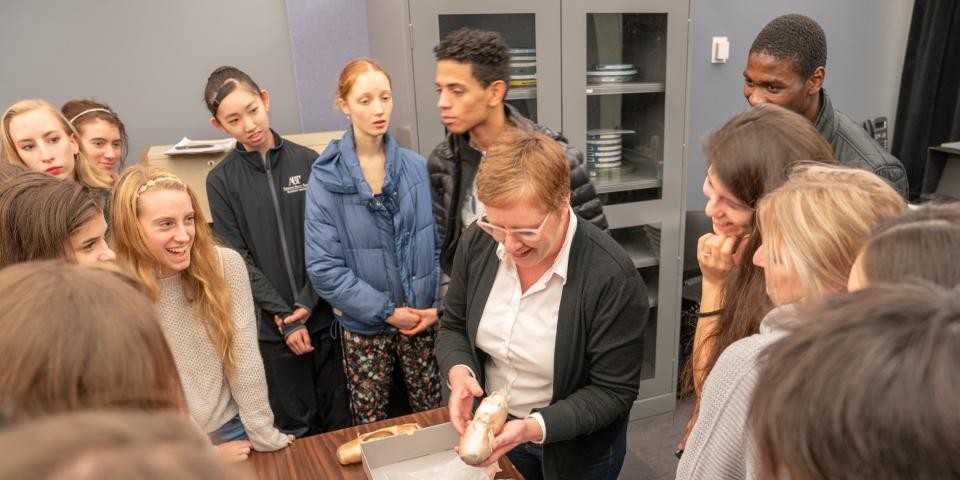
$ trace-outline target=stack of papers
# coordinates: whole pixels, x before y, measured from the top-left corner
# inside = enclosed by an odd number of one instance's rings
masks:
[[[163,153],[168,156],[181,155],[207,154],[212,153],[225,153],[230,151],[235,148],[236,143],[236,139],[208,140],[191,140],[184,136],[180,141]]]

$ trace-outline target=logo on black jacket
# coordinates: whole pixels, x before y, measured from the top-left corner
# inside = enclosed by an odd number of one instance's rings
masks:
[[[307,185],[302,184],[301,179],[302,175],[297,175],[289,177],[287,186],[283,187],[284,192],[288,194],[303,192],[307,191]]]

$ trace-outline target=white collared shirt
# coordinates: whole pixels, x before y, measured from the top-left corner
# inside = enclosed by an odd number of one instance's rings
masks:
[[[509,391],[509,413],[520,418],[530,415],[531,409],[548,406],[553,395],[554,357],[559,308],[563,287],[566,281],[570,248],[577,224],[577,217],[568,206],[570,219],[562,246],[552,266],[526,292],[522,292],[516,266],[501,242],[496,252],[500,261],[494,281],[479,323],[476,345],[488,355],[484,368],[487,393],[499,389]],[[534,413],[534,417],[546,433],[541,415]]]

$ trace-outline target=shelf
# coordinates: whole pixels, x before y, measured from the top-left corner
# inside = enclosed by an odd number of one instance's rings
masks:
[[[530,87],[511,87],[508,92],[505,98],[507,100],[514,100],[533,99],[537,98],[537,88],[534,86]]]
[[[638,269],[646,287],[649,304],[650,308],[656,308],[658,304],[659,288],[659,268],[649,268],[644,268]],[[648,241],[648,245],[651,245],[652,249],[658,247],[654,242]],[[650,239],[649,234],[644,230],[647,235],[647,239]]]
[[[644,278],[646,289],[647,287],[648,299],[650,308],[655,308],[658,304],[659,285],[658,284],[658,276],[654,276],[653,278]]]
[[[623,248],[634,263],[635,268],[642,268],[659,265],[659,261],[658,252],[654,252],[645,233],[638,227],[629,227],[631,228],[609,230],[611,235]]]
[[[639,82],[635,83],[621,83],[599,84],[586,84],[586,95],[590,96],[595,95],[635,94],[640,93],[656,93],[665,92],[665,84],[662,82]]]
[[[621,166],[617,167],[603,168],[590,167],[590,176],[599,194],[623,191],[658,188],[662,186],[662,180],[659,176],[657,162],[641,155],[630,149],[624,149],[624,155]]]

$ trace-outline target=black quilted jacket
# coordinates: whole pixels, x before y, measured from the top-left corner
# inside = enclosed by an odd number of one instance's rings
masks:
[[[427,162],[432,194],[433,210],[442,244],[440,262],[443,271],[449,275],[462,228],[455,224],[457,216],[450,213],[461,209],[459,204],[454,205],[454,199],[461,200],[460,185],[460,150],[468,145],[468,138],[466,134],[456,134],[448,133],[446,140],[440,143],[430,154]],[[517,127],[529,131],[537,131],[554,139],[564,148],[571,172],[571,206],[578,216],[589,221],[602,230],[607,230],[607,221],[595,188],[591,181],[581,153],[575,148],[569,145],[563,135],[547,127],[536,124],[524,117],[511,106],[505,104],[508,122]]]

